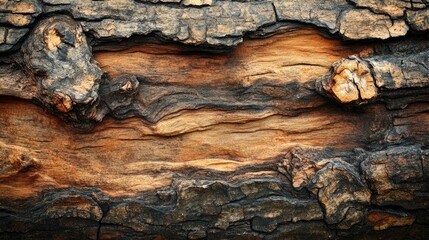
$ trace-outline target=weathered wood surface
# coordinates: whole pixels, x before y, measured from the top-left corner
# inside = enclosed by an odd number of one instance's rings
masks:
[[[426,1],[362,1],[358,0],[296,1],[145,0],[99,1],[38,0],[0,1],[0,239],[306,239],[318,237],[324,239],[427,239],[429,235],[429,86],[428,13]]]

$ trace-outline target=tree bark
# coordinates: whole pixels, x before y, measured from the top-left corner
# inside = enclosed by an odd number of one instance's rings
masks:
[[[429,235],[429,13],[428,1],[374,0],[285,1],[281,0],[102,0],[82,1],[56,0],[0,0],[0,239],[306,239],[318,237],[322,239],[427,239]]]

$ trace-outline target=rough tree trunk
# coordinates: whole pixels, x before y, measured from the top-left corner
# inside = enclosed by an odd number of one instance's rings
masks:
[[[429,9],[427,0],[312,0],[46,0],[0,0],[0,239],[360,239],[429,239]]]

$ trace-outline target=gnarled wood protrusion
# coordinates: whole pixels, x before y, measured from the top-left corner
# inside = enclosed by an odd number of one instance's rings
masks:
[[[92,53],[85,36],[82,31],[82,27],[71,18],[67,16],[55,16],[42,21],[36,26],[27,39],[22,48],[24,63],[27,71],[31,77],[30,79],[35,81],[38,88],[35,97],[48,107],[53,108],[58,111],[65,114],[77,109],[83,108],[94,103],[98,98],[98,92],[99,86],[103,72],[92,58]],[[74,112],[79,113],[79,110]]]
[[[388,103],[389,108],[396,108],[405,107],[409,102],[423,101],[427,101],[427,95],[429,92],[429,54],[427,41],[426,37],[418,39],[388,44],[370,56],[362,58],[354,56],[339,61],[333,64],[329,74],[317,81],[317,88],[319,92],[329,95],[341,103],[346,104],[350,103],[359,104],[363,104],[380,100]],[[406,49],[413,45],[413,50]],[[390,48],[394,49],[394,53]]]

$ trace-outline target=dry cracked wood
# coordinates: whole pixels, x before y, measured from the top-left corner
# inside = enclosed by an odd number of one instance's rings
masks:
[[[369,102],[379,99],[387,102],[393,107],[402,107],[407,105],[407,99],[391,101],[390,98],[408,95],[414,95],[414,98],[422,93],[422,101],[426,101],[429,84],[429,69],[427,37],[424,38],[410,42],[404,41],[387,44],[381,48],[374,54],[365,58],[361,58],[357,56],[353,56],[335,63],[329,74],[318,81],[318,88],[320,92],[324,92],[333,97],[342,103],[356,103],[360,104]],[[412,47],[411,53],[407,47]],[[408,89],[401,94],[402,89]],[[414,99],[410,101],[417,101]]]
[[[1,0],[0,5],[0,24],[5,26],[0,28],[0,52],[16,49],[29,30],[31,25],[41,15],[46,15],[57,12],[70,14],[82,24],[85,31],[100,40],[104,38],[127,38],[133,35],[144,35],[152,32],[156,32],[169,39],[189,44],[202,44],[226,46],[235,45],[242,41],[245,34],[262,28],[271,31],[291,22],[299,22],[312,24],[327,29],[333,33],[338,33],[348,39],[365,39],[369,38],[386,39],[391,37],[404,36],[410,29],[416,31],[423,31],[427,29],[428,12],[426,10],[427,0],[419,0],[408,1],[400,0],[358,1],[333,0],[304,2],[296,0],[289,1],[277,0],[245,1],[198,0],[185,0],[181,1],[173,0],[125,0],[81,1],[59,0]]]
[[[297,1],[145,0],[99,1],[40,0],[0,1],[0,149],[0,239],[285,239],[305,239],[317,237],[325,239],[372,239],[376,238],[425,239],[429,237],[429,73],[427,1],[378,0],[364,1],[357,0]]]

